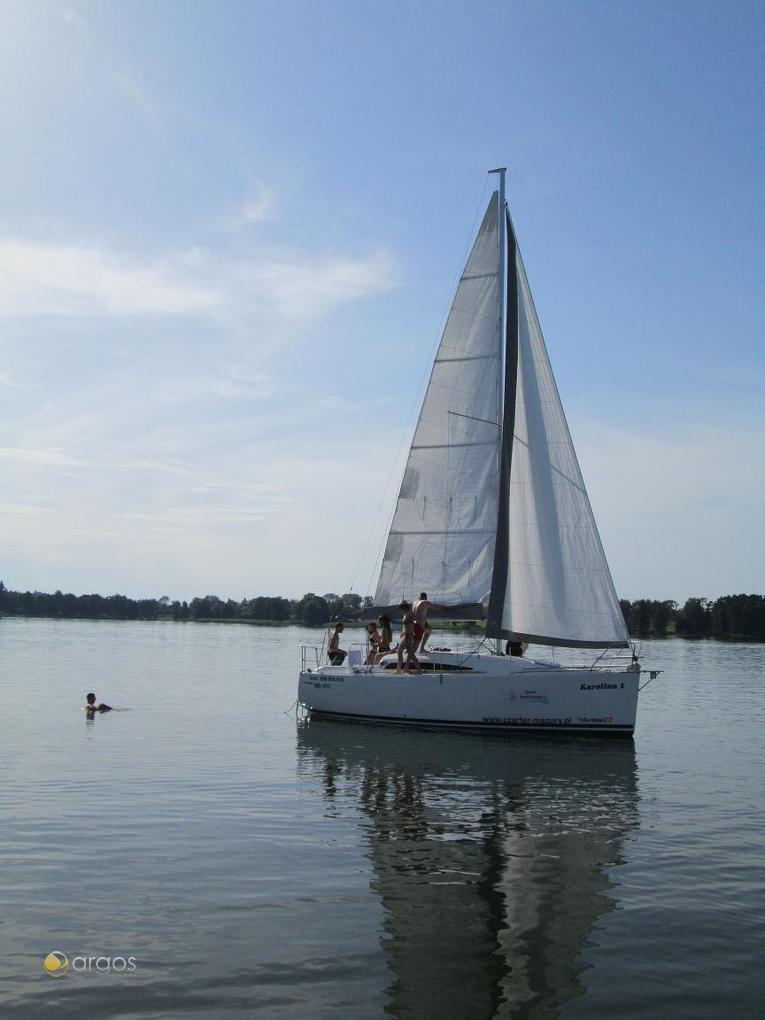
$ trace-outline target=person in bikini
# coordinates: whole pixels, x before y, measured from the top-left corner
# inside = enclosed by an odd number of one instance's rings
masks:
[[[380,630],[380,638],[379,643],[376,648],[376,652],[374,660],[375,664],[380,662],[384,656],[390,652],[393,640],[391,620],[387,615],[383,614],[378,619],[377,623]]]
[[[412,607],[415,619],[414,628],[414,632],[415,650],[421,653],[424,652],[426,643],[431,634],[431,629],[428,624],[428,613],[430,609],[440,610],[448,607],[429,601],[426,592],[421,592],[418,599],[414,603]]]
[[[369,649],[368,654],[365,661],[365,665],[372,665],[376,660],[378,648],[381,641],[381,637],[374,622],[370,622],[366,624],[367,634],[367,638]]]
[[[399,608],[402,614],[402,626],[400,640],[397,649],[398,666],[395,672],[400,673],[421,672],[419,663],[415,654],[415,640],[414,636],[415,616],[411,606],[407,601],[401,601]],[[404,666],[404,654],[406,654],[406,666]]]

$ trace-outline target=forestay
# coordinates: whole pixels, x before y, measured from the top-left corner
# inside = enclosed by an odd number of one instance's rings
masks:
[[[498,228],[498,194],[494,193],[457,289],[438,350],[409,455],[384,556],[375,602],[379,606],[394,604],[425,589],[434,600],[452,605],[489,602],[497,525],[499,422],[501,367]]]

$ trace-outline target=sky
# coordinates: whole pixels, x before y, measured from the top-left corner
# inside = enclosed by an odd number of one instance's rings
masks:
[[[492,186],[487,170],[507,164],[509,204],[559,387],[617,590],[623,598],[675,598],[765,591],[765,356],[763,352],[763,85],[765,10],[760,2],[581,0],[554,2],[214,0],[3,0],[0,17],[0,577],[9,588],[182,598],[372,591],[405,455],[449,301]]]

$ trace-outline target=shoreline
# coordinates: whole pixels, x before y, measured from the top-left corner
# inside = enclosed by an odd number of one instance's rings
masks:
[[[115,617],[71,616],[12,613],[0,614],[0,621],[8,619],[71,621],[101,623],[149,623],[238,625],[276,628],[295,627],[319,631],[325,630],[332,625],[330,621],[320,624],[309,624],[296,620],[266,620],[234,618],[195,618],[175,619],[171,616],[153,618],[145,617]],[[740,644],[763,645],[765,640],[744,635],[685,635],[674,633],[668,633],[663,635],[630,635],[631,640],[640,642],[644,640],[663,641],[681,640],[690,642],[709,641]],[[430,620],[431,631],[447,632],[454,631],[473,631],[479,633],[484,629],[483,621],[467,621],[461,624],[453,622]],[[342,620],[345,628],[364,629],[366,622],[359,620]]]

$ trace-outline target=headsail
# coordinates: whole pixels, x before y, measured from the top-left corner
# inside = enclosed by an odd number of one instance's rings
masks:
[[[488,635],[562,646],[615,647],[628,645],[628,636],[545,347],[524,268],[508,216],[508,294],[506,375],[502,473],[497,550],[487,631]]]
[[[436,601],[451,605],[487,603],[491,585],[498,502],[499,392],[501,369],[498,224],[499,198],[494,192],[456,292],[439,347],[411,447],[386,548],[375,601],[378,606],[395,604],[424,590]]]

